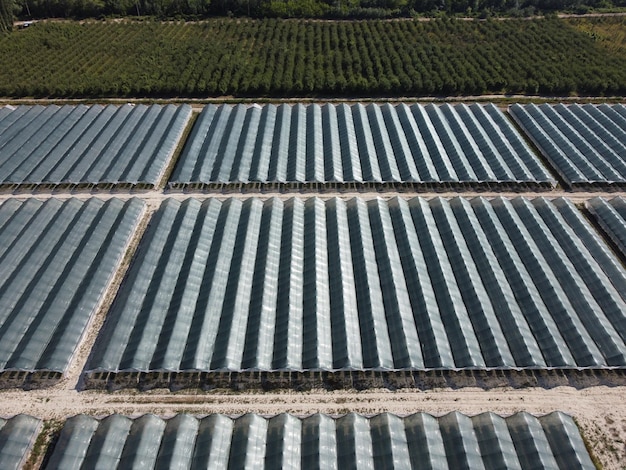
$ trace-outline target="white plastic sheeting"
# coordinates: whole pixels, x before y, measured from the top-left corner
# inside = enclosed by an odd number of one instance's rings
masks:
[[[0,114],[0,184],[114,184],[121,183],[155,185],[162,176],[191,116],[191,106],[129,105],[117,106],[111,105],[20,106]]]
[[[420,413],[402,418],[392,414],[383,414],[367,418],[353,413],[335,419],[319,413],[303,419],[284,414],[266,418],[251,413],[235,419],[220,415],[211,415],[200,419],[183,413],[167,420],[149,414],[135,420],[115,414],[100,420],[83,415],[71,418],[66,422],[47,467],[51,469],[85,469],[89,468],[124,469],[154,468],[159,469],[289,469],[312,468],[335,469],[357,468],[370,469],[406,468],[423,469],[512,469],[535,468],[573,470],[594,468],[579,432],[571,417],[557,411],[538,418],[526,413],[518,413],[505,419],[490,412],[471,417],[454,412],[439,418]]]
[[[3,470],[17,470],[22,468],[36,439],[38,432],[41,427],[41,420],[27,415],[18,415],[7,419],[0,419],[0,465]]]
[[[605,198],[599,197],[587,201],[586,206],[595,217],[600,225],[619,249],[624,256],[626,256],[626,200],[622,197],[616,197],[609,200]]]
[[[510,107],[510,113],[527,133],[550,161],[556,170],[567,183],[572,186],[589,185],[626,184],[626,107],[620,104],[612,105],[575,104],[567,105],[562,104],[522,105],[517,104]]]
[[[186,145],[170,182],[173,187],[193,183],[237,183],[260,182],[264,183],[347,182],[372,183],[396,182],[431,183],[542,183],[550,187],[554,181],[499,109],[493,105],[439,105],[377,104],[275,105],[208,105],[201,114]]]
[[[116,300],[87,369],[93,371],[372,370],[487,368],[533,368],[622,367],[626,366],[626,270],[576,208],[565,199],[464,199],[322,200],[317,198],[263,201],[253,198],[246,200],[167,200],[155,215],[123,287]]]
[[[0,205],[0,370],[34,371],[39,370],[64,372],[91,317],[101,300],[107,287],[125,252],[145,204],[135,198],[125,202],[115,199],[104,201],[93,198],[83,201],[74,198],[64,201],[49,199],[44,202],[31,197],[25,201],[10,199]]]

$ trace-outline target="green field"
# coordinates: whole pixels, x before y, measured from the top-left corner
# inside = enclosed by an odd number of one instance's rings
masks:
[[[121,22],[43,22],[0,38],[0,95],[14,97],[204,97],[229,95],[264,97],[303,96],[322,97],[467,95],[493,93],[623,95],[626,91],[626,48],[612,42],[623,41],[626,21],[623,17],[569,21],[552,19],[492,21],[435,20],[431,21],[332,21],[220,19],[197,23]]]

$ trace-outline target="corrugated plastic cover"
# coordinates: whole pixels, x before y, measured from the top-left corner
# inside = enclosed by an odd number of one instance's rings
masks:
[[[47,467],[51,469],[83,468],[130,469],[150,468],[161,469],[224,469],[374,468],[410,468],[499,469],[544,468],[570,470],[594,468],[576,425],[570,416],[556,412],[537,418],[525,413],[519,413],[507,418],[488,413],[470,417],[454,412],[439,418],[421,412],[404,418],[389,413],[367,418],[353,413],[335,419],[319,413],[303,419],[284,414],[266,418],[251,413],[234,419],[221,415],[213,415],[200,419],[187,415],[178,415],[166,421],[149,414],[135,420],[118,415],[112,415],[101,420],[81,415],[69,419],[62,430]]]
[[[90,371],[322,370],[405,369],[626,367],[626,270],[579,211],[567,199],[462,199],[322,200],[318,198],[264,201],[252,199],[166,201],[155,215],[87,366]]]
[[[0,467],[4,470],[17,470],[21,468],[28,456],[28,454],[37,436],[41,423],[39,419],[26,415],[18,415],[8,419],[0,419]]]
[[[626,183],[626,107],[620,104],[612,105],[605,104],[599,105],[588,104],[584,105],[543,104],[538,106],[533,104],[523,105],[516,104],[510,107],[510,113],[530,136],[551,162],[559,174],[570,184],[605,183]]]
[[[0,370],[47,370],[64,372],[89,320],[101,300],[105,290],[120,261],[145,205],[142,201],[135,199],[125,202],[115,199],[104,201],[94,198],[83,201],[72,199],[64,201],[49,199],[44,202],[31,197],[25,201],[9,199],[0,205]]]
[[[553,180],[500,110],[493,105],[441,105],[373,104],[279,105],[246,105],[207,105],[195,125],[171,179],[170,183],[293,182],[539,182],[554,184]]]
[[[601,226],[620,250],[625,257],[626,255],[626,200],[622,197],[616,197],[610,200],[598,197],[587,201],[586,206],[596,218]]]
[[[115,106],[92,105],[62,106],[51,105],[47,106],[19,106],[7,113],[0,114],[0,184],[21,183],[29,184],[46,183],[54,184],[69,183],[136,183],[156,184],[163,173],[181,137],[192,112],[190,106],[131,105]]]

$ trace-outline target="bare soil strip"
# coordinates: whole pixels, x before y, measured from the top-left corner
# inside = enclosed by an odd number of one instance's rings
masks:
[[[99,416],[117,413],[133,416],[152,413],[167,417],[181,412],[203,415],[211,413],[238,415],[252,412],[267,415],[287,412],[299,415],[307,415],[318,412],[335,415],[353,412],[369,415],[386,412],[405,415],[420,411],[441,415],[455,410],[470,415],[490,411],[504,416],[523,411],[538,415],[560,410],[573,416],[578,423],[593,452],[607,470],[625,468],[626,458],[626,387],[612,387],[600,386],[579,390],[571,387],[512,389],[508,388],[485,390],[470,387],[457,390],[441,389],[422,392],[408,389],[393,392],[385,390],[351,391],[314,391],[302,393],[288,391],[256,394],[219,391],[207,393],[173,393],[161,390],[144,393],[126,391],[117,393],[83,392],[67,389],[34,390],[29,392],[12,390],[0,392],[0,416],[25,413],[48,420],[58,420],[81,413]]]
[[[332,191],[327,192],[299,191],[279,191],[281,190],[255,192],[227,191],[183,191],[139,190],[130,191],[126,190],[118,192],[114,191],[42,191],[7,193],[0,192],[0,203],[8,199],[24,200],[30,198],[34,198],[42,200],[53,198],[62,200],[70,198],[85,199],[96,197],[104,200],[114,198],[125,200],[132,198],[139,198],[145,201],[149,207],[157,207],[164,200],[170,198],[181,200],[192,198],[203,200],[210,198],[226,199],[231,198],[247,199],[255,197],[264,200],[273,198],[288,199],[295,197],[329,199],[337,198],[348,199],[357,197],[366,200],[378,198],[389,199],[396,197],[406,198],[421,197],[426,199],[463,197],[468,198],[483,197],[489,199],[500,197],[506,198],[525,197],[529,198],[544,197],[550,199],[565,197],[577,204],[583,203],[590,199],[597,197],[611,198],[620,196],[626,198],[626,191],[571,191],[559,189],[544,191],[442,191],[417,192],[383,191],[379,192],[365,191]]]

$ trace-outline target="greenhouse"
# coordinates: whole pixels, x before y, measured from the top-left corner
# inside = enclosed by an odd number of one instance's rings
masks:
[[[75,185],[109,187],[113,185],[142,186],[152,187],[161,181],[192,113],[190,106],[128,105],[121,106],[109,105],[20,106],[16,107],[8,106],[0,107],[0,187],[9,188],[38,185],[55,187],[60,185],[71,186]]]
[[[590,212],[594,215],[599,224],[618,248],[625,257],[626,255],[626,200],[622,197],[616,197],[609,200],[599,197],[588,201],[586,206]]]
[[[313,182],[331,187],[337,183],[352,183],[365,187],[403,182],[408,187],[454,184],[460,187],[479,185],[493,186],[516,185],[550,188],[556,183],[501,111],[494,105],[465,105],[373,104],[249,105],[208,105],[201,114],[184,149],[170,182],[172,188],[203,185],[240,185],[255,187],[254,183],[294,186]]]
[[[21,380],[26,376],[16,372],[55,372],[57,379],[68,365],[91,317],[99,306],[114,274],[125,253],[127,246],[145,206],[141,200],[133,199],[126,202],[115,199],[104,201],[93,198],[86,201],[49,199],[43,202],[32,197],[24,201],[9,199],[0,205],[0,263],[2,267],[0,282],[0,371],[4,371],[3,380],[12,379]]]
[[[0,418],[0,463],[3,470],[17,470],[22,469],[25,462],[39,432],[42,424],[40,420],[31,416],[23,415],[19,415],[6,419]]]
[[[124,285],[117,298],[88,365],[89,373],[131,371],[249,371],[482,369],[489,368],[605,368],[626,366],[626,270],[574,205],[565,199],[421,199],[299,199],[229,199],[224,202],[210,198],[205,201],[168,199],[154,217]]]
[[[510,113],[548,159],[565,182],[572,187],[584,189],[588,187],[617,185],[626,188],[626,107],[621,104],[610,105],[576,104],[566,105],[562,104],[522,105],[516,104],[509,108]]]
[[[74,416],[65,423],[46,469],[86,468],[174,468],[182,469],[205,468],[235,469],[320,468],[399,468],[510,469],[537,468],[570,470],[595,468],[572,418],[558,411],[538,418],[523,412],[504,418],[492,413],[485,413],[471,417],[455,412],[438,418],[424,412],[402,417],[387,413],[369,417],[353,414],[335,418],[320,413],[302,418],[285,413],[267,418],[252,413],[235,418],[217,414],[201,418],[181,413],[169,419],[148,415],[133,419],[119,415],[110,415],[100,420],[83,415]]]
[[[318,468],[571,469],[617,468],[626,458],[624,396],[626,388],[626,199],[617,191],[626,188],[626,108],[623,104],[513,105],[509,110],[487,103],[313,102],[239,103],[199,98],[191,105],[0,105],[0,388],[5,411],[0,416],[0,469]]]

